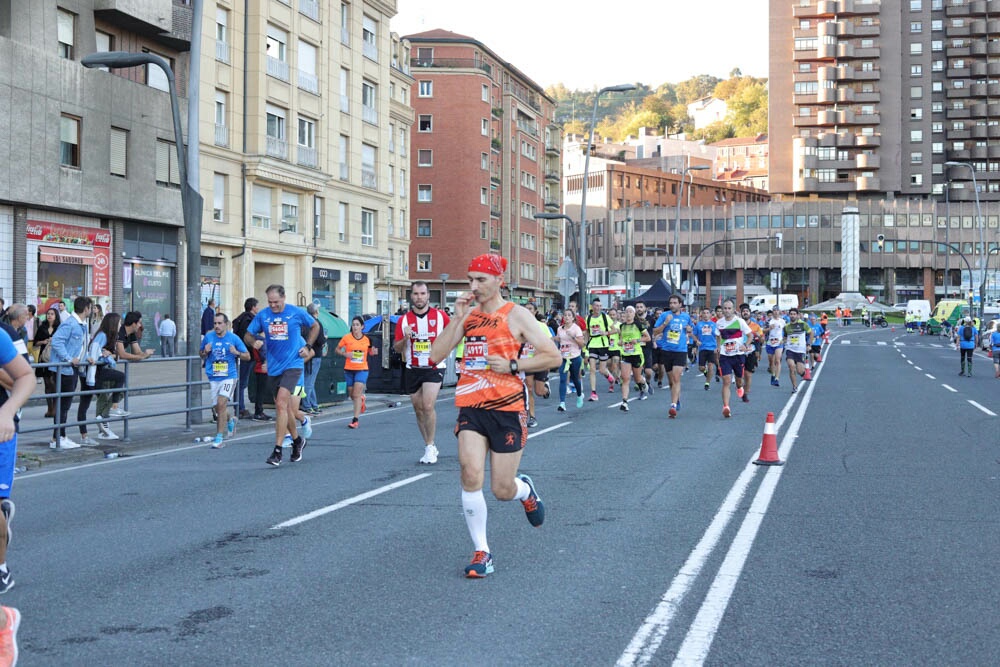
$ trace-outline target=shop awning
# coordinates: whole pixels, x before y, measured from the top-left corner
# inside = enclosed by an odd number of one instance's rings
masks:
[[[39,250],[40,254],[39,258],[40,262],[63,263],[81,265],[94,265],[94,253],[90,250],[40,246]]]

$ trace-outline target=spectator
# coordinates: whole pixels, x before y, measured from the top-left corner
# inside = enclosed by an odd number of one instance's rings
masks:
[[[23,328],[25,323],[30,317],[29,311],[25,305],[14,303],[5,312],[4,320],[0,322],[0,326],[8,333],[16,350],[20,354],[30,363],[30,358],[28,354],[27,346],[22,335]]]
[[[316,415],[321,414],[318,404],[318,400],[315,388],[317,378],[324,354],[324,349],[327,339],[321,323],[320,332],[312,346],[314,354],[313,358],[306,361],[304,365],[304,389],[306,394],[301,403],[301,409],[308,414]],[[318,309],[315,304],[309,304],[306,309],[309,315],[318,320]],[[303,339],[307,339],[307,331],[302,331]]]
[[[160,338],[161,346],[161,354],[165,357],[171,357],[175,356],[175,340],[177,333],[177,328],[175,323],[170,317],[168,313],[165,313],[158,327],[158,334]]]
[[[37,325],[36,315],[37,313],[35,305],[27,305],[29,316],[24,326],[25,332],[25,339],[28,344],[29,352],[33,352],[33,341]]]
[[[132,311],[126,314],[121,328],[118,333],[115,351],[119,360],[132,361],[143,361],[154,354],[154,350],[150,348],[143,350],[138,343],[141,339],[143,327],[142,322],[142,314],[138,311]]]
[[[90,337],[91,338],[95,335],[99,329],[104,316],[102,305],[95,303],[88,321],[88,326]]]
[[[51,348],[49,348],[52,336],[61,323],[58,309],[54,307],[47,310],[43,321],[39,324],[34,339],[34,345],[38,355],[38,363],[42,364],[50,362]],[[46,394],[52,394],[56,392],[57,370],[49,367],[37,367],[34,374],[43,380],[43,384]],[[55,398],[46,398],[47,410],[44,417],[50,418],[55,416]]]
[[[92,337],[86,357],[88,368],[83,385],[85,392],[107,385],[118,390],[123,387],[125,382],[124,374],[116,370],[114,355],[121,318],[118,313],[109,313],[103,317],[96,334]],[[81,422],[86,421],[89,408],[94,394],[82,394],[78,406],[77,421]],[[115,392],[110,399],[115,405],[104,413],[98,408],[97,417],[105,419],[109,416],[121,417],[128,414],[116,406],[121,395]],[[82,445],[95,447],[98,443],[89,437],[86,424],[79,424]],[[113,440],[118,438],[105,423],[100,423],[98,427],[100,439]],[[102,393],[98,398],[108,395]]]
[[[71,313],[67,309],[64,301],[59,300],[56,305],[59,312],[59,316],[62,323],[66,322],[71,316]]]
[[[232,321],[232,332],[242,340],[246,333],[249,325],[259,311],[258,300],[252,296],[244,301],[244,312]],[[245,407],[245,391],[248,385],[250,376],[256,363],[252,357],[250,361],[240,361],[239,371],[238,404],[239,418],[251,418],[250,414]]]
[[[80,445],[66,437],[65,424],[77,386],[78,372],[77,365],[81,363],[85,354],[88,337],[86,321],[94,304],[90,298],[81,296],[74,299],[74,311],[69,317],[56,331],[51,340],[51,360],[56,363],[69,364],[58,368],[58,389],[63,395],[58,402],[59,409],[54,418],[55,427],[50,447],[54,449],[71,449],[80,447]]]
[[[214,328],[215,306],[215,300],[210,298],[202,314],[201,329],[201,335],[203,336]]]

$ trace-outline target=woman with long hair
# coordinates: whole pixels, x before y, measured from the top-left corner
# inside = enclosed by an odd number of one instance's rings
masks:
[[[582,408],[583,404],[582,383],[580,373],[582,362],[582,349],[585,343],[584,335],[582,330],[577,323],[575,314],[572,310],[568,309],[563,312],[562,323],[558,328],[555,340],[559,348],[563,361],[559,371],[560,383],[559,391],[560,401],[558,408],[559,412],[566,412],[566,398],[569,381],[574,385],[577,397],[577,408]]]
[[[364,320],[361,316],[355,316],[351,323],[351,331],[342,338],[336,347],[336,353],[345,358],[345,377],[348,393],[353,403],[353,418],[348,427],[355,429],[359,427],[359,416],[366,411],[365,398],[365,393],[369,370],[368,365],[368,357],[377,353],[377,349],[372,347],[370,340],[363,332]]]
[[[37,328],[33,341],[35,349],[37,350],[39,363],[47,363],[51,352],[46,350],[54,333],[61,323],[59,311],[53,306],[47,310],[44,318]],[[35,376],[43,379],[43,384],[46,394],[56,393],[56,373],[54,368],[48,367],[36,367]],[[46,398],[47,410],[44,416],[48,418],[55,415],[56,398]]]
[[[104,316],[97,331],[92,337],[86,358],[88,365],[96,365],[93,375],[88,371],[88,377],[93,377],[93,384],[84,383],[84,390],[88,391],[104,387],[119,389],[124,386],[125,378],[124,374],[115,368],[116,364],[114,353],[122,320],[121,314],[111,312]],[[117,408],[117,403],[121,398],[121,393],[99,394],[97,404],[97,418],[106,420],[109,415],[123,416],[127,414]],[[77,421],[84,421],[93,398],[92,394],[85,394],[80,397],[77,416]],[[98,438],[108,440],[119,439],[105,422],[100,422],[98,426]],[[81,444],[92,446],[98,444],[87,435],[87,425],[80,424]]]

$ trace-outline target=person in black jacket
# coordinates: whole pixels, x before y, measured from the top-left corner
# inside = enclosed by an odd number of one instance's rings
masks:
[[[242,340],[246,333],[249,325],[256,315],[259,309],[259,300],[253,297],[248,297],[244,303],[244,312],[234,319],[232,323],[232,332]],[[255,362],[252,357],[250,361],[240,361],[239,368],[238,409],[240,418],[252,418],[245,406],[245,394]]]

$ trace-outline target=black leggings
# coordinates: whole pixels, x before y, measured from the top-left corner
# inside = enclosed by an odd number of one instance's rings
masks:
[[[960,351],[961,367],[964,372],[966,365],[966,358],[968,361],[968,367],[971,372],[973,356],[974,349],[961,349]]]
[[[78,376],[75,371],[71,375],[58,374],[58,386],[60,390],[64,395],[58,400],[59,408],[53,419],[56,427],[54,431],[54,440],[58,441],[59,438],[66,435],[65,429],[62,425],[67,423],[68,415],[73,399],[72,393],[76,390]]]
[[[113,384],[112,388],[120,388],[124,386],[125,377],[123,373],[105,366],[98,366],[96,373],[95,385],[88,385],[85,381],[80,384],[83,391],[91,391],[102,386],[105,382]],[[77,421],[86,421],[87,413],[95,395],[85,394],[80,396],[77,413]],[[79,427],[81,435],[87,435],[87,425],[81,423]],[[111,394],[111,403],[117,402],[121,397],[120,393]],[[100,407],[105,407],[100,404],[105,401],[98,400]],[[97,395],[98,399],[105,395]]]

